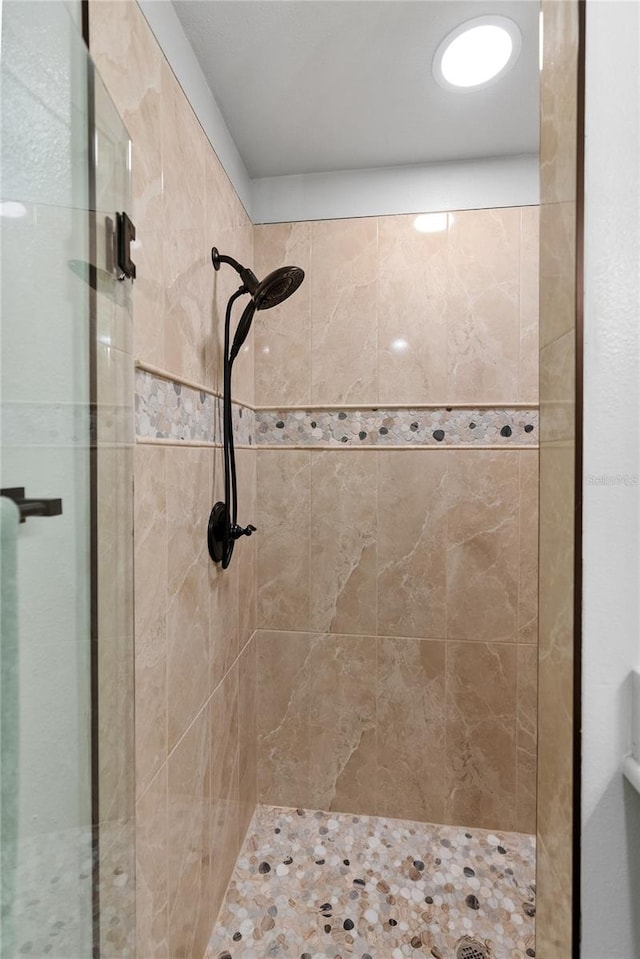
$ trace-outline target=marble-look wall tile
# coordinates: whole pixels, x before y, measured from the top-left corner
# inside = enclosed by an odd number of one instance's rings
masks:
[[[445,643],[405,638],[378,639],[377,694],[377,815],[441,823],[445,820],[445,746],[446,734],[445,711]]]
[[[238,614],[240,590],[239,565],[235,556],[230,565],[225,571],[219,564],[208,562],[209,618],[209,637],[211,661],[211,688],[215,688],[229,670],[237,658],[240,650],[240,639]],[[223,498],[220,494],[212,498],[213,502]]]
[[[169,749],[173,747],[208,697],[210,690],[210,668],[208,566],[208,555],[206,551],[206,519],[210,511],[211,457],[209,449],[172,449],[166,451],[167,539],[168,583],[167,612],[167,696]]]
[[[234,561],[237,565],[238,589],[238,623],[240,650],[246,645],[255,631],[257,624],[257,560],[258,538],[261,534],[259,530],[249,537],[243,537],[235,543]],[[257,518],[257,456],[255,450],[237,449],[236,456],[238,479],[238,520],[241,526],[245,527],[249,524],[258,525]]]
[[[258,682],[258,801],[278,806],[286,802],[299,806],[481,827],[526,830],[535,825],[535,648],[524,645],[435,641],[402,637],[392,638],[260,631],[256,634]]]
[[[133,286],[133,351],[136,358],[160,368],[165,368],[165,330],[164,317],[166,276],[165,278],[163,253],[164,239],[161,231],[143,231],[136,228],[136,239],[132,245],[132,256],[136,265],[136,280]]]
[[[518,638],[521,643],[537,644],[538,638],[538,536],[539,456],[537,450],[522,451],[518,454],[520,474],[519,479],[519,521],[520,525],[519,544],[518,626]]]
[[[231,256],[244,265],[252,265],[252,233],[247,223],[220,226],[237,218],[232,196],[220,201],[216,195],[217,206],[216,219],[206,221],[203,247],[208,268],[205,278],[205,289],[207,300],[207,308],[205,322],[206,386],[222,393],[225,319],[228,300],[238,289],[240,284],[238,275],[230,265],[223,263],[217,271],[212,267],[211,250],[215,245],[220,254]],[[252,331],[234,365],[233,382],[233,392],[236,399],[240,398],[238,373],[247,350],[251,351],[254,338]],[[232,338],[248,297],[243,295],[233,305],[230,329]],[[217,163],[216,157],[209,157],[210,164]],[[209,190],[210,181],[208,177],[207,182]]]
[[[447,788],[446,821],[450,823],[469,824],[486,828],[514,829],[516,805],[516,720],[517,688],[517,649],[515,645],[484,643],[449,642],[447,646],[446,761]]]
[[[541,668],[548,655],[555,653],[571,662],[573,655],[573,554],[574,488],[573,469],[575,452],[572,444],[568,443],[564,445],[542,447],[540,451],[540,542],[539,585],[540,595],[539,614],[540,656]]]
[[[254,361],[255,317],[254,322],[247,338],[240,350],[233,366],[232,383],[232,393],[235,401],[253,406],[255,393],[254,381],[255,377]],[[245,222],[234,229],[230,246],[236,252],[230,253],[243,264],[250,266],[253,262],[253,228],[247,216]],[[216,280],[216,299],[220,320],[224,317],[224,310],[220,308],[218,297],[222,288],[218,289],[219,278],[223,268],[232,275],[234,291],[238,288],[238,276],[228,265],[221,267]],[[245,295],[234,306],[232,324],[231,322],[232,339],[242,312],[249,299]],[[220,326],[221,336],[224,326]],[[267,317],[270,311],[266,311]]]
[[[163,229],[162,182],[162,96],[161,77],[163,56],[137,4],[111,0],[90,3],[90,22],[91,54],[133,142],[132,165],[133,216],[138,232]]]
[[[304,451],[288,450],[284,452],[263,450],[257,452],[257,527],[258,624],[263,629],[308,629],[310,583],[309,574],[310,482],[310,454]]]
[[[206,363],[207,300],[205,286],[211,266],[202,247],[202,233],[198,230],[184,230],[179,232],[171,230],[164,238],[165,312],[165,362],[170,371],[198,383],[204,383]]]
[[[162,118],[162,163],[164,210],[164,231],[167,239],[177,232],[188,230],[196,231],[202,240],[204,236],[205,156],[210,147],[203,131],[168,63],[163,58],[161,70]],[[170,260],[166,260],[166,266],[170,266]]]
[[[514,642],[517,636],[518,620],[519,503],[519,452],[459,451],[450,453],[448,535],[446,570],[447,637],[453,639]]]
[[[447,361],[448,383],[448,401],[453,402],[504,402],[506,398],[518,396],[520,287],[519,281],[520,217],[519,207],[501,210],[463,211],[454,214],[449,233],[449,262],[446,304],[448,346]]]
[[[213,150],[209,149],[206,154],[205,161],[205,224],[209,247],[217,247],[221,253],[228,253],[219,241],[219,231],[230,232],[244,224],[247,218],[247,214],[220,161]]]
[[[240,817],[238,727],[238,664],[235,665],[214,692],[206,711],[210,732],[211,753],[210,758],[210,831],[207,845],[203,847],[210,873],[209,933],[217,916],[240,846]]]
[[[256,633],[244,649],[239,661],[239,698],[238,702],[239,750],[239,820],[240,842],[245,835],[255,808],[257,800],[258,723],[257,648]]]
[[[167,922],[168,903],[167,872],[167,768],[165,764],[138,800],[136,806],[136,936],[138,955],[151,959],[170,959]]]
[[[542,447],[540,453],[540,624],[538,716],[538,833],[539,841],[538,866],[541,883],[538,911],[543,946],[547,953],[564,957],[571,955],[571,901],[572,845],[568,840],[574,827],[572,790],[573,778],[573,654],[573,614],[574,592],[573,574],[574,450],[571,442],[561,446]]]
[[[197,563],[187,571],[178,588],[168,602],[167,615],[167,698],[168,744],[171,749],[208,696],[210,684],[210,670],[208,605],[209,604],[207,570]]]
[[[314,635],[311,640],[308,665],[309,683],[310,796],[312,808],[341,811],[350,811],[356,808],[363,814],[374,814],[376,806],[376,637]]]
[[[579,34],[578,3],[572,0],[559,3],[554,0],[542,0],[541,8],[543,16],[544,30],[543,68],[541,74],[540,103],[540,156],[541,200],[543,204],[575,200],[576,192],[576,165],[578,105],[577,92],[577,67]]]
[[[379,289],[378,352],[379,374],[378,401],[382,403],[438,402],[447,398],[447,329],[445,319],[448,294],[448,232],[420,233],[413,226],[414,217],[400,216],[379,217]]]
[[[303,286],[285,307],[289,323],[265,313],[257,319],[260,341],[256,363],[257,402],[263,406],[351,403],[355,404],[475,402],[535,401],[537,394],[537,268],[538,220],[537,207],[452,212],[447,215],[448,229],[428,235],[415,230],[414,215],[258,226],[255,231],[256,261],[266,266],[294,256],[309,273]],[[306,328],[310,296],[311,330]]]
[[[364,396],[377,397],[377,307],[378,283],[377,219],[370,218],[313,222],[312,227],[311,326],[312,360],[311,401],[316,404],[332,404],[344,402],[358,402]]]
[[[542,443],[571,440],[575,432],[575,404],[576,342],[575,331],[569,331],[540,350],[541,420],[540,438]]]
[[[576,233],[576,209],[575,202],[544,204],[540,209],[540,280],[539,335],[540,345],[542,349],[575,328],[575,260],[567,252],[574,249]],[[544,374],[544,364],[540,361],[540,373]],[[541,386],[541,396],[545,392]]]
[[[135,449],[136,515],[136,684],[138,825],[138,954],[146,959],[199,959],[204,954],[216,901],[224,887],[255,798],[254,675],[250,642],[238,662],[238,655],[255,627],[255,540],[241,543],[231,568],[223,574],[207,559],[205,523],[219,487],[212,488],[212,449],[161,448],[144,445]],[[233,270],[215,272],[209,259],[212,244],[252,267],[254,230],[137,4],[129,0],[91,2],[91,50],[133,141],[133,209],[128,211],[136,224],[133,347],[136,358],[212,388],[220,387],[224,314],[228,294],[238,287]],[[253,339],[251,335],[234,368],[234,397],[252,403],[254,393]],[[255,459],[239,453],[241,502],[254,520]],[[101,440],[131,441],[128,410],[114,408],[102,426]],[[196,421],[178,422],[167,421],[167,436],[189,438]],[[244,677],[242,700],[238,695],[238,672]],[[183,407],[194,399],[184,387]],[[237,724],[242,709],[243,736]]]
[[[256,355],[255,378],[255,400],[257,405],[269,405],[274,402],[290,405],[301,405],[311,402],[311,223],[303,222],[258,226],[254,230],[254,252],[255,272],[260,279],[273,270],[284,265],[297,265],[305,271],[305,280],[295,294],[278,307],[257,314],[255,320],[255,345]]]
[[[241,649],[239,617],[240,591],[240,564],[238,560],[244,544],[242,540],[237,546],[238,552],[234,554],[230,566],[224,571],[220,565],[206,559],[208,570],[210,606],[209,630],[211,661],[211,688],[214,689],[226,674],[237,658]],[[210,508],[217,502],[224,500],[224,471],[222,450],[218,448],[212,451],[213,465],[213,475]],[[242,582],[243,592],[247,587],[256,588]],[[244,508],[244,500],[240,499],[240,505]]]
[[[169,757],[168,764],[168,849],[169,955],[178,959],[194,959],[204,955],[211,928],[211,885],[210,840],[211,818],[210,783],[211,756],[210,711],[208,707],[199,712],[194,721]]]
[[[310,602],[310,624],[312,629],[319,632],[376,634],[376,610],[374,598],[376,593],[377,527],[377,466],[375,457],[366,452],[355,452],[347,457],[341,452],[317,452],[311,455]]]
[[[379,635],[444,638],[446,634],[446,567],[447,473],[449,465],[449,452],[434,454],[430,451],[386,451],[378,453],[378,550],[377,611],[378,631]]]
[[[135,715],[136,755],[136,789],[138,796],[145,789],[167,757],[166,679],[166,593],[167,589],[166,524],[166,485],[165,452],[164,448],[137,446],[134,452],[135,515],[134,520],[134,557],[136,582],[135,625],[135,681],[137,704]]]
[[[573,822],[573,741],[574,547],[575,417],[574,402],[576,304],[575,299],[578,100],[579,4],[573,0],[560,3],[542,0],[544,31],[541,95],[540,340],[540,399],[541,403],[539,611],[537,837],[537,887],[536,954],[568,959],[576,947],[572,940],[572,831],[580,826]]]
[[[538,205],[521,208],[520,265],[520,323],[519,398],[520,402],[537,402],[539,394],[538,376],[539,358],[539,228],[540,213]]]
[[[258,802],[276,805],[288,805],[311,808],[309,712],[310,680],[308,665],[311,637],[309,633],[279,632],[259,630],[257,634],[257,673],[259,677],[257,698],[258,750]]]
[[[536,646],[520,645],[517,652],[517,715],[516,738],[516,816],[515,827],[519,832],[536,833],[536,774],[537,732],[537,678],[538,652]]]

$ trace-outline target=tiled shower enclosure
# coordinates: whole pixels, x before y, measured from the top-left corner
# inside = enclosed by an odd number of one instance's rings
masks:
[[[441,233],[418,234],[411,215],[252,226],[135,2],[90,2],[93,55],[133,139],[133,177],[138,273],[134,291],[134,352],[139,365],[135,462],[136,758],[139,954],[149,959],[203,959],[214,928],[209,955],[238,958],[430,955],[449,959],[463,937],[489,942],[496,959],[534,956],[532,860],[536,810],[538,210],[534,207],[451,212]],[[299,264],[308,276],[294,298],[257,317],[234,374],[242,523],[255,521],[258,535],[240,543],[227,573],[211,566],[206,551],[206,520],[221,491],[220,435],[214,421],[221,381],[221,329],[234,277],[210,268],[212,244],[263,275],[283,263]],[[297,938],[281,939],[288,900],[299,904]]]

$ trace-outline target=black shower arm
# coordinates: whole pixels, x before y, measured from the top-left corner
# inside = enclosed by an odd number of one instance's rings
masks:
[[[242,280],[247,292],[252,295],[254,294],[259,285],[259,282],[253,271],[243,266],[236,260],[232,257],[218,253],[217,247],[213,247],[211,251],[211,258],[215,271],[219,270],[222,263],[230,265],[238,273]]]

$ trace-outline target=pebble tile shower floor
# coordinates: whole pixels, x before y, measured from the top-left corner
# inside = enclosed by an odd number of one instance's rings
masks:
[[[528,835],[317,811],[259,806],[249,829],[204,959],[425,959],[453,959],[474,954],[473,943],[483,946],[488,959],[527,959],[535,956],[535,838]]]

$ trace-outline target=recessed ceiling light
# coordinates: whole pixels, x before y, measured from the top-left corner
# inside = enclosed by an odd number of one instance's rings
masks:
[[[451,32],[438,47],[433,62],[433,71],[436,81],[446,89],[477,89],[493,83],[514,65],[520,52],[522,41],[520,30],[513,20],[500,16],[482,16],[466,21]]]

